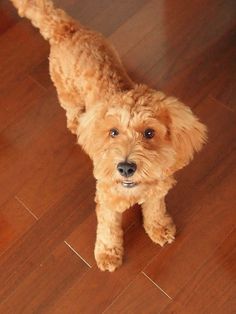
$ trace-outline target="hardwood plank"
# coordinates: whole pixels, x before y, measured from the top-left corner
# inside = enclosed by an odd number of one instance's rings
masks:
[[[38,65],[30,72],[30,76],[42,86],[47,89],[52,87],[53,85],[53,84],[50,77],[49,70],[49,62],[48,58],[44,60],[43,61],[43,62]]]
[[[213,81],[220,75],[223,68],[221,61],[226,62],[229,51],[235,48],[235,1],[219,1],[212,3],[210,1],[202,3],[203,9],[199,6],[199,12],[197,8],[187,11],[189,20],[185,22],[179,30],[178,34],[175,34],[175,28],[168,21],[172,18],[166,14],[164,21],[166,21],[166,39],[165,50],[161,58],[157,57],[149,52],[150,65],[142,69],[142,61],[137,61],[136,64],[141,66],[135,69],[135,74],[137,73],[145,82],[161,89],[168,93],[173,94],[189,104],[195,105],[200,100],[207,95],[209,91],[214,90]],[[150,40],[149,46],[147,42],[140,42],[138,49],[144,52],[140,53],[141,57],[145,54],[144,51],[153,49],[148,49],[152,41]],[[177,21],[175,26],[179,25],[181,17],[178,14],[176,17]],[[232,56],[227,62],[233,64],[234,62]],[[191,19],[194,13],[195,18]]]
[[[65,118],[57,103],[55,95],[51,91],[41,97],[42,98],[37,98],[28,107],[28,103],[21,113],[16,112],[18,119],[12,121],[12,123],[3,130],[0,135],[1,143],[0,166],[0,170],[1,174],[0,181],[1,186],[0,203],[15,195],[24,182],[31,177],[32,173],[41,167],[46,162],[42,157],[48,152],[52,157],[53,153],[51,149],[49,153],[49,149],[50,138],[48,135],[48,129],[53,128],[53,120],[56,125],[61,113],[65,124]]]
[[[9,197],[15,194],[39,217],[51,206],[65,195],[76,184],[83,174],[91,173],[91,164],[86,156],[75,143],[75,137],[71,136],[66,127],[66,120],[64,110],[61,109],[55,95],[54,89],[47,92],[36,84],[31,79],[27,78],[18,87],[15,94],[4,93],[0,98],[5,110],[1,112],[0,117],[2,130],[1,137],[1,151],[4,152],[0,157],[1,163],[1,174],[0,182],[10,182],[4,186],[5,193],[1,193],[0,200],[3,202]],[[20,178],[16,181],[15,179],[16,175]],[[21,99],[21,104],[18,103],[18,99]]]
[[[198,199],[198,195],[204,196],[208,187],[204,188],[199,191],[198,188],[209,175],[213,174],[216,168],[223,163],[224,158],[231,153],[235,146],[235,116],[217,101],[210,97],[202,101],[194,111],[208,127],[208,142],[201,153],[196,155],[192,163],[175,175],[178,182],[174,188],[167,194],[167,207],[173,215],[179,232],[188,224],[191,217],[199,210],[196,206]]]
[[[54,249],[52,253],[43,260],[34,270],[30,275],[23,279],[19,285],[0,306],[0,313],[30,313],[38,313],[47,312],[47,307],[55,301],[61,294],[65,290],[76,280],[82,276],[88,269],[87,265],[77,256],[63,243]]]
[[[1,48],[0,53],[0,60],[1,64],[0,79],[1,83],[0,88],[1,93],[8,88],[9,91],[9,86],[27,76],[28,72],[34,67],[42,62],[48,54],[49,50],[48,43],[41,37],[36,29],[30,26],[29,22],[21,19],[17,24],[7,30],[0,38],[0,44]]]
[[[221,95],[219,87],[222,83],[222,87],[226,85],[229,75],[232,80],[231,85],[233,87],[234,69],[235,41],[235,26],[230,30],[221,38],[201,55],[194,60],[181,71],[180,71],[174,75],[165,82],[166,78],[165,75],[160,78],[160,80],[155,83],[162,89],[171,94],[174,94],[193,107],[208,95],[211,94],[221,99]],[[222,92],[223,95],[229,99],[227,104],[229,108],[234,109],[234,94],[227,89],[227,92]],[[150,76],[147,81],[153,76],[152,72],[156,72],[154,68],[150,72]],[[158,76],[154,73],[155,80]],[[157,71],[160,75],[161,73],[161,71]]]
[[[81,23],[85,25],[91,21],[97,16],[103,12],[110,4],[110,0],[102,0],[94,2],[93,0],[80,0],[82,1],[72,0],[67,1],[61,0],[56,0],[55,3],[58,7],[62,8],[72,16],[76,19],[80,20]],[[116,2],[115,0],[114,3]]]
[[[132,76],[177,96],[190,105],[209,129],[209,143],[190,165],[177,174],[178,184],[167,196],[168,208],[176,223],[178,232],[176,242],[170,246],[160,248],[151,242],[142,228],[139,208],[128,211],[124,218],[125,240],[125,264],[113,274],[100,272],[95,265],[93,254],[96,226],[93,197],[95,188],[90,161],[82,152],[66,129],[65,115],[59,105],[48,74],[48,45],[28,21],[20,19],[8,0],[2,0],[0,6],[0,174],[0,217],[3,221],[0,237],[4,251],[0,260],[0,298],[5,301],[0,311],[4,313],[76,313],[119,312],[210,313],[230,313],[235,311],[233,281],[236,269],[233,265],[235,234],[230,232],[234,229],[235,185],[235,116],[234,110],[235,94],[235,1],[227,0],[159,1],[134,0],[128,1],[56,0],[57,4],[69,12],[83,23],[104,33],[116,47]],[[175,299],[172,304],[141,272],[144,268],[150,278]],[[15,195],[40,219],[36,223],[24,207],[14,200]],[[68,248],[67,243],[91,265],[91,270]]]
[[[232,110],[236,110],[235,102],[236,96],[236,84],[235,86],[236,78],[236,66],[234,61],[236,52],[235,44],[234,48],[229,51],[229,52],[225,54],[224,59],[220,60],[221,66],[221,71],[218,72],[215,81],[214,88],[211,89],[211,94],[222,103],[226,106]]]
[[[14,198],[5,203],[5,204],[1,206],[0,211],[0,256],[12,246],[17,240],[21,238],[28,229],[33,226],[36,221],[34,217]]]
[[[161,13],[160,13],[163,8],[163,2],[158,0],[151,0],[153,1],[148,1],[145,5],[118,28],[109,36],[109,39],[116,48],[120,56],[124,55],[123,59],[125,62],[125,56],[131,49],[135,60],[137,52],[138,54],[138,49],[132,49],[134,47],[138,45],[140,41],[149,36],[149,34],[154,28],[156,29],[161,28],[162,22],[160,17]]]
[[[6,0],[2,0],[0,3],[0,17],[1,15],[0,24],[0,35],[2,34],[11,27],[18,22],[20,18],[19,17],[16,11],[10,2],[11,1]]]
[[[202,267],[198,271],[178,295],[172,304],[168,305],[162,313],[197,313],[214,313],[218,314],[227,313],[234,313],[236,310],[236,304],[235,300],[236,288],[235,282],[236,268],[235,260],[236,256],[236,247],[235,249],[236,234],[235,229],[217,248]],[[184,308],[184,312],[180,310]]]
[[[123,1],[121,6],[121,2],[117,0],[110,3],[102,10],[100,14],[96,15],[94,18],[88,21],[87,26],[100,32],[105,36],[109,36],[111,34],[121,25],[129,18],[137,12],[147,1],[145,0],[135,0]]]
[[[214,172],[202,181],[200,186],[195,191],[196,199],[191,209],[194,213],[189,220],[187,225],[183,228],[174,245],[165,249],[148,265],[144,271],[148,276],[165,290],[172,298],[176,296],[180,290],[191,278],[194,274],[204,263],[227,234],[234,229],[235,225],[232,219],[235,215],[234,208],[236,207],[235,194],[235,179],[236,169],[235,165],[236,157],[233,150],[232,153],[225,157]]]
[[[124,62],[130,70],[132,76],[142,79],[145,73],[151,69],[157,61],[161,61],[170,53],[174,54],[177,59],[179,55],[178,49],[185,47],[187,38],[191,37],[191,33],[196,32],[195,28],[197,28],[203,24],[202,15],[203,17],[203,12],[202,8],[206,6],[205,10],[212,5],[211,0],[203,1],[194,0],[188,3],[182,2],[176,2],[166,1],[165,3],[161,2],[154,2],[153,6],[153,10],[156,14],[156,23],[152,29],[148,33],[141,37],[141,39],[133,49],[130,49],[124,58]],[[170,64],[163,63],[169,71],[170,69]],[[195,16],[194,21],[192,18],[193,11]],[[190,51],[194,54],[194,49]],[[192,41],[196,40],[194,36]],[[168,29],[172,32],[169,34]],[[185,28],[187,24],[189,28]],[[208,42],[204,44],[209,44]]]
[[[13,84],[7,89],[4,92],[0,93],[0,108],[1,106],[0,115],[0,133],[7,127],[14,124],[19,119],[26,115],[32,104],[37,99],[41,99],[45,93],[45,90],[30,78],[27,77]],[[1,145],[0,149],[2,149]]]
[[[80,190],[80,193],[75,189],[69,192],[66,197],[53,207],[39,220],[35,223],[34,228],[32,228],[19,239],[6,253],[2,255],[0,262],[0,279],[1,283],[0,292],[0,301],[6,299],[12,292],[21,283],[23,279],[30,275],[32,271],[39,266],[42,261],[72,232],[72,230],[88,216],[90,212],[87,208],[90,208],[89,204],[90,200],[88,196],[91,192],[91,181],[89,178],[88,181],[84,183],[83,189]]]
[[[34,149],[41,156],[43,155],[39,161],[34,161],[37,165],[31,173],[31,175],[17,191],[17,196],[27,204],[38,217],[41,217],[49,208],[62,199],[72,189],[76,188],[79,194],[83,188],[84,182],[89,176],[92,182],[92,191],[89,197],[93,200],[95,191],[95,181],[92,177],[92,166],[89,159],[81,150],[75,142],[75,138],[71,136],[63,123],[65,119],[64,114],[58,119],[52,121],[50,128],[46,130],[45,136],[42,134],[34,143]],[[44,136],[45,140],[41,141]]]
[[[95,267],[94,267],[88,272],[61,296],[57,301],[49,310],[53,313],[60,313],[65,312],[67,308],[70,308],[70,313],[100,313],[106,309],[113,301],[137,275],[144,267],[149,260],[160,251],[161,248],[152,243],[145,233],[141,225],[137,224],[126,233],[125,240],[125,247],[126,253],[124,262],[121,268],[120,268],[113,273],[106,272],[102,272]],[[93,302],[90,301],[92,297]]]
[[[109,314],[118,313],[127,314],[134,313],[145,314],[147,313],[152,314],[156,314],[161,313],[163,309],[167,307],[167,305],[171,303],[171,300],[164,294],[146,277],[141,273],[140,273],[122,293],[118,297],[103,313]]]

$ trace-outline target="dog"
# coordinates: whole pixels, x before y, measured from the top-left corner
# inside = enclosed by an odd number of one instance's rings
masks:
[[[21,16],[30,19],[33,25],[38,28],[43,37],[49,41],[50,47],[49,65],[51,78],[56,88],[60,104],[66,111],[68,129],[77,136],[78,142],[93,161],[94,171],[96,182],[96,195],[97,233],[94,254],[99,269],[113,271],[122,264],[123,254],[123,233],[121,225],[123,212],[135,204],[141,204],[144,228],[152,241],[162,246],[166,243],[170,243],[175,239],[176,228],[165,207],[165,196],[175,183],[174,173],[184,167],[192,160],[194,153],[200,151],[207,138],[207,127],[201,123],[188,107],[175,98],[166,96],[163,92],[154,90],[143,84],[137,84],[129,77],[116,51],[105,39],[102,35],[85,27],[68,15],[63,10],[55,8],[51,0],[11,0]]]

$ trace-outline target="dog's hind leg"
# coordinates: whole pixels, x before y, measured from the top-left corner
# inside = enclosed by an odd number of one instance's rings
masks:
[[[157,198],[151,198],[143,203],[142,207],[143,217],[143,222],[145,230],[153,242],[157,243],[162,246],[166,243],[170,243],[174,241],[176,230],[176,228],[170,215],[167,213],[164,198],[159,199]]]

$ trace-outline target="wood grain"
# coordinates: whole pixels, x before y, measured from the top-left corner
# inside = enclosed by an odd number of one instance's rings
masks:
[[[145,313],[154,314],[161,313],[163,309],[165,309],[172,301],[156,286],[141,272],[131,283],[123,292],[121,295],[120,294],[111,305],[104,313],[108,314],[117,313],[123,313],[125,314],[134,313],[147,314]]]
[[[235,245],[236,237],[235,229],[224,241],[219,244],[213,254],[208,258],[204,264],[191,279],[191,280],[186,286],[178,295],[173,303],[167,306],[162,313],[183,313],[182,308],[185,313],[211,313],[213,308],[215,313],[219,314],[224,313],[234,313],[236,304],[235,299],[235,283],[236,267],[235,263],[236,253]]]
[[[12,293],[13,288],[19,285],[23,278],[30,274],[50,253],[57,246],[71,233],[74,227],[85,219],[89,213],[89,211],[84,210],[84,200],[87,200],[89,190],[87,187],[78,194],[77,189],[70,191],[65,198],[53,207],[36,223],[34,228],[29,229],[11,248],[2,255],[0,262],[0,279],[1,283],[0,292],[0,299],[3,300],[8,297],[8,295]]]
[[[16,11],[8,0],[2,0],[0,6],[0,17],[1,15],[0,24],[0,35],[1,35],[7,30],[15,24],[16,24],[19,19],[20,21],[20,18],[18,16]]]
[[[8,0],[1,0],[0,5],[0,249],[0,313],[7,313],[137,313],[236,313],[234,297],[236,293],[235,281],[235,175],[236,170],[235,137],[236,131],[235,94],[236,4],[235,0],[199,0],[187,1],[131,0],[127,1],[59,0],[54,1],[84,24],[104,33],[117,49],[126,67],[133,78],[175,95],[188,104],[209,128],[209,142],[188,167],[176,174],[178,183],[167,197],[167,206],[176,223],[178,232],[174,243],[163,248],[153,244],[143,230],[140,207],[128,210],[123,218],[123,225],[125,232],[125,257],[123,266],[113,274],[100,272],[96,266],[93,254],[96,226],[94,207],[95,181],[92,176],[92,163],[76,143],[76,138],[66,130],[65,114],[59,105],[55,90],[48,75],[48,60],[49,46],[27,20],[19,18]]]
[[[188,224],[182,228],[181,232],[176,242],[171,248],[165,249],[148,265],[144,271],[147,275],[165,290],[173,299],[183,286],[187,283],[189,279],[212,253],[215,249],[228,235],[234,229],[235,225],[232,219],[234,213],[234,209],[236,205],[234,194],[235,194],[235,178],[232,177],[232,171],[236,175],[235,162],[235,155],[231,154],[223,160],[224,166],[220,165],[218,169],[214,171],[214,175],[210,175],[205,179],[197,190],[198,195],[202,195],[195,204],[196,208],[189,208],[189,210],[194,212],[188,220]]]
[[[125,236],[125,245],[126,253],[123,266],[114,273],[102,272],[98,270],[96,266],[91,268],[91,270],[84,275],[82,279],[75,282],[73,286],[65,292],[49,310],[53,313],[60,313],[70,307],[71,313],[92,313],[96,312],[101,313],[107,308],[130,282],[134,280],[138,273],[143,269],[147,262],[157,254],[160,250],[160,248],[151,242],[142,229],[141,225],[138,223],[137,225],[133,226]],[[92,297],[93,302],[90,301]]]
[[[30,275],[23,279],[19,285],[0,306],[0,311],[3,313],[39,313],[45,312],[48,306],[54,302],[60,295],[62,291],[71,285],[74,281],[82,276],[86,271],[86,264],[77,256],[70,249],[67,245],[61,244],[53,250],[52,253],[37,266]],[[22,300],[19,305],[18,300]],[[35,289],[31,289],[33,285]]]
[[[33,217],[31,213],[15,198],[13,198],[5,203],[5,204],[1,206],[0,211],[0,256],[12,246],[15,242],[21,238],[24,234],[36,221],[35,217]]]

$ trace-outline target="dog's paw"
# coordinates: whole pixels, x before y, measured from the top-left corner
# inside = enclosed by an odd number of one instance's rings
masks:
[[[176,228],[173,222],[164,226],[158,225],[154,225],[147,227],[146,225],[145,229],[149,236],[153,242],[158,244],[163,247],[166,243],[171,243],[173,242],[175,238]]]
[[[116,270],[122,263],[122,253],[121,253],[115,249],[107,249],[105,250],[100,252],[95,255],[95,257],[97,264],[98,268],[103,271],[108,271],[112,272]]]

